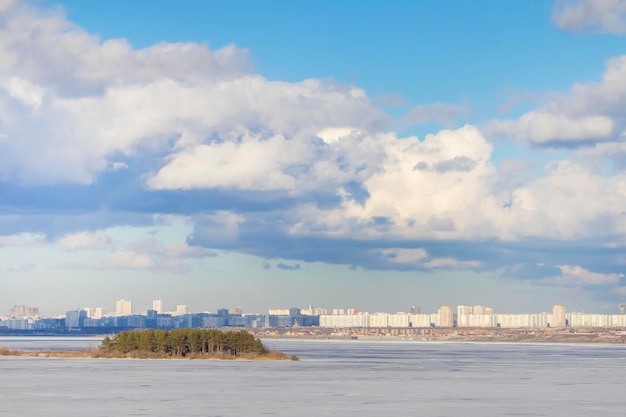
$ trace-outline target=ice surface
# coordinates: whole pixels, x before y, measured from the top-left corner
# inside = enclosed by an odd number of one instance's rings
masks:
[[[0,357],[1,383],[0,415],[13,416],[174,416],[178,417],[205,416],[217,417],[254,416],[316,417],[321,416],[462,416],[466,417],[503,416],[623,416],[623,377],[626,373],[626,347],[615,346],[443,343],[349,341],[294,341],[275,340],[266,342],[270,347],[299,355],[301,361],[229,361],[62,359]]]

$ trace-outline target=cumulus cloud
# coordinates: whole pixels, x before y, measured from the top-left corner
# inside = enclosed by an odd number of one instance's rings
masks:
[[[589,31],[601,33],[610,33],[622,35],[626,34],[626,1],[622,0],[558,0],[553,10],[552,18],[555,25],[561,29],[574,32],[580,32]]]
[[[548,103],[513,120],[496,120],[479,129],[470,125],[442,131],[419,138],[384,131],[389,119],[361,89],[330,80],[270,81],[252,72],[247,50],[232,45],[216,50],[197,43],[163,43],[136,50],[124,39],[102,41],[68,21],[59,9],[44,11],[6,0],[0,4],[0,153],[0,181],[3,189],[0,246],[45,244],[46,238],[33,235],[46,229],[48,239],[67,251],[92,248],[113,250],[97,268],[184,272],[189,264],[215,254],[214,249],[232,250],[271,259],[290,259],[281,268],[296,269],[300,262],[319,261],[378,269],[498,269],[504,265],[550,261],[552,265],[573,265],[563,246],[593,248],[607,242],[626,242],[626,145],[622,144],[626,122],[626,57],[613,58],[600,81],[576,84],[566,93],[543,96]],[[163,244],[148,238],[119,247],[100,231],[113,225],[154,224],[153,213],[183,214],[194,227],[186,242]],[[495,163],[491,135],[508,137],[534,147],[571,147],[573,156],[543,165],[515,160]],[[437,103],[414,107],[406,113],[405,122],[452,124],[471,113],[470,105]],[[615,276],[589,272],[613,253],[581,255],[579,249],[575,266],[561,270],[561,280],[589,285],[595,280],[614,285]],[[380,105],[406,105],[401,96],[381,97]]]
[[[12,235],[0,235],[0,247],[37,247],[45,245],[45,236],[40,234],[24,233]]]
[[[19,77],[14,76],[3,82],[1,85],[12,98],[16,99],[26,106],[27,106],[36,111],[40,108],[43,99],[44,89],[32,83],[27,80]]]
[[[126,249],[119,249],[110,255],[102,262],[98,265],[98,269],[149,269],[155,266],[154,261],[148,256],[134,252],[134,251]]]
[[[89,232],[88,231],[66,235],[62,237],[57,241],[57,245],[61,248],[67,251],[71,251],[89,249],[105,249],[111,242],[107,232],[103,231]]]
[[[365,137],[361,141],[362,148],[377,147],[374,168],[361,183],[369,198],[362,202],[345,197],[339,206],[328,210],[310,205],[300,207],[298,215],[302,220],[290,228],[292,234],[326,234],[372,238],[378,236],[402,238],[466,238],[487,233],[492,234],[484,225],[492,223],[491,216],[499,211],[502,205],[497,196],[492,195],[490,185],[495,169],[491,162],[492,145],[473,126],[466,126],[460,129],[442,131],[435,135],[429,135],[422,141],[415,137],[399,139],[392,134]],[[473,207],[481,207],[478,212]]]
[[[478,261],[466,261],[450,258],[440,258],[432,257],[422,248],[411,249],[401,248],[389,248],[381,251],[388,261],[392,263],[412,266],[414,267],[428,269],[474,269],[479,267],[483,264]]]
[[[187,272],[189,268],[186,262],[192,259],[202,259],[206,257],[213,257],[218,255],[214,251],[196,246],[191,246],[184,242],[177,242],[163,243],[154,237],[144,237],[129,243],[119,246],[101,262],[96,267],[96,269],[104,270],[113,269],[142,269],[151,270],[157,272],[163,272],[182,273]]]
[[[0,13],[6,12],[7,10],[16,4],[20,0],[0,0]]]
[[[391,248],[382,250],[383,255],[388,258],[391,262],[405,264],[418,264],[422,262],[428,255],[424,249],[419,248],[415,249],[395,248]]]
[[[605,116],[592,116],[577,118],[572,118],[562,115],[543,112],[529,112],[516,121],[496,121],[491,124],[490,128],[494,131],[512,138],[518,141],[526,141],[537,145],[584,142],[595,142],[610,139],[614,132],[613,120]]]
[[[586,269],[576,265],[561,265],[557,267],[562,271],[561,275],[544,278],[540,282],[555,285],[577,286],[590,285],[614,285],[619,284],[625,274],[617,273],[600,273],[592,272]]]
[[[626,125],[626,55],[608,60],[606,69],[600,81],[574,84],[568,92],[561,94],[552,94],[549,102],[543,106],[527,113],[515,120],[495,120],[485,124],[481,130],[489,136],[501,136],[508,137],[520,142],[533,145],[576,148],[583,146],[592,146],[598,143],[622,141]]]
[[[296,146],[307,150],[317,131],[329,126],[354,126],[369,129],[382,127],[387,122],[384,113],[372,105],[362,90],[327,80],[306,80],[296,83],[272,81],[251,73],[247,50],[229,46],[213,51],[205,45],[193,43],[162,43],[143,49],[134,49],[123,39],[101,41],[68,21],[59,9],[43,12],[24,3],[8,9],[0,18],[0,123],[2,137],[0,152],[8,163],[0,166],[0,178],[30,184],[91,183],[109,167],[120,168],[120,155],[129,157],[148,150],[165,157],[150,168],[158,174],[147,177],[154,188],[249,187],[262,190],[294,187],[288,171],[298,161],[282,160]],[[274,166],[270,176],[265,168],[252,173],[244,180],[235,170],[233,163],[245,162],[251,152],[283,165]],[[202,164],[214,164],[217,157],[226,158],[225,166],[213,166],[223,170],[223,179],[215,179],[214,171],[199,170]],[[189,163],[197,171],[194,179],[183,163]],[[180,173],[180,181],[172,179]]]
[[[284,172],[288,167],[305,159],[310,153],[305,142],[297,140],[287,140],[283,137],[277,136],[265,140],[246,136],[238,143],[228,142],[209,145],[200,145],[183,151],[172,156],[171,161],[147,182],[152,188],[159,189],[222,188],[236,188],[244,190],[293,190],[296,186],[296,178]]]

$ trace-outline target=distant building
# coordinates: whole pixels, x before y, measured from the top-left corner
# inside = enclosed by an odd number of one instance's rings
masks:
[[[300,314],[304,315],[308,315],[310,316],[315,315],[313,307],[309,305],[307,308],[304,308],[300,310]]]
[[[28,330],[32,327],[31,326],[28,319],[22,318],[14,318],[16,319],[12,319],[6,320],[1,322],[4,327],[5,325],[8,329],[15,330]]]
[[[551,327],[565,327],[566,325],[566,307],[562,305],[554,305],[553,307],[552,322],[550,323]]]
[[[187,314],[187,305],[177,305],[175,315],[177,316],[181,316]]]
[[[241,315],[242,313],[242,307],[240,306],[230,307],[229,314],[232,315]]]
[[[132,314],[132,302],[129,300],[119,299],[121,300],[117,300],[116,305],[116,316],[128,316]]]
[[[36,307],[27,307],[24,305],[14,305],[9,312],[9,317],[22,318],[26,318],[28,317],[33,318],[39,316],[39,309]]]
[[[288,316],[290,313],[290,309],[282,309],[272,308],[268,310],[268,314],[270,315],[274,315],[278,316],[281,315]]]
[[[84,310],[75,310],[73,311],[67,311],[66,316],[65,327],[69,329],[76,328],[80,328],[84,327],[84,323],[88,313]]]
[[[164,310],[164,301],[162,300],[153,300],[152,305],[152,310],[154,310],[159,314],[163,314]]]
[[[11,317],[24,317],[26,308],[24,305],[14,305],[11,309],[9,313],[10,318]]]
[[[437,314],[409,314],[409,326],[415,328],[426,328],[435,326],[439,320]]]
[[[453,327],[454,321],[454,316],[452,307],[448,305],[442,305],[438,311],[439,319],[439,327]]]
[[[319,323],[320,327],[339,328],[348,328],[352,327],[365,328],[370,327],[370,316],[368,312],[363,314],[353,315],[340,315],[336,314],[330,315],[322,314],[324,315],[319,315]]]
[[[477,315],[485,315],[486,313],[485,314],[486,307],[482,305],[474,305],[472,309],[472,314]]]
[[[93,319],[99,319],[105,316],[106,314],[106,309],[99,307],[94,308],[92,307],[87,307],[83,310],[85,310],[88,318]]]
[[[618,309],[620,315],[622,315],[626,314],[626,304],[619,304]]]

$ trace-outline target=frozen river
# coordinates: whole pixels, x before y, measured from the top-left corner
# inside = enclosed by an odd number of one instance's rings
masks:
[[[373,416],[482,416],[623,416],[626,367],[626,347],[618,346],[554,345],[352,341],[266,340],[266,346],[300,356],[301,361],[229,361],[62,359],[0,357],[0,416],[177,416],[290,416]],[[93,339],[45,340],[0,338],[0,346],[15,348],[36,348],[39,342],[66,348],[97,345]]]

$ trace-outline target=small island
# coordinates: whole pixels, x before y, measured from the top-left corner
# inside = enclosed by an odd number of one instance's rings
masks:
[[[295,355],[289,356],[281,352],[267,350],[261,341],[245,330],[234,332],[211,329],[201,329],[185,328],[169,330],[136,330],[120,332],[112,337],[105,337],[100,347],[94,349],[78,350],[13,350],[5,348],[0,348],[0,356],[25,356],[71,358],[125,358],[148,359],[213,359],[298,360]]]

